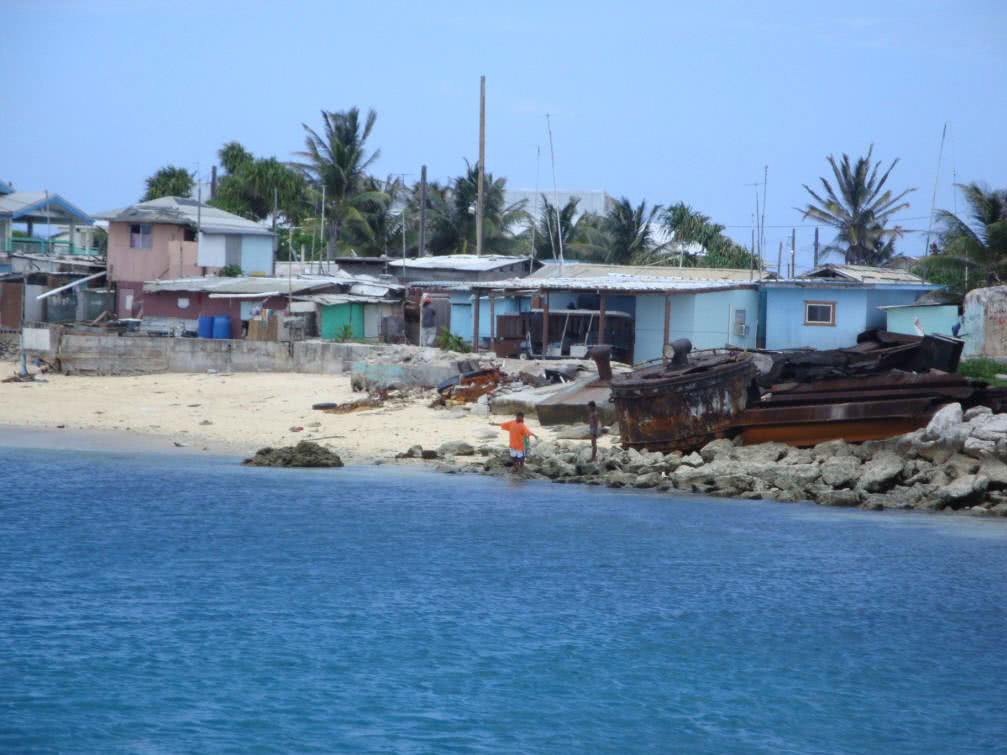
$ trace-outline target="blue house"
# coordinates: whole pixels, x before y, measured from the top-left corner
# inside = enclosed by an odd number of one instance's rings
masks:
[[[886,328],[886,307],[912,304],[924,293],[939,288],[906,271],[853,265],[824,265],[799,278],[777,281],[765,281],[761,283],[758,347],[772,350],[800,348],[828,349],[854,346],[858,334],[871,328]]]
[[[689,338],[696,349],[729,347],[755,348],[759,303],[758,280],[748,271],[734,271],[736,280],[712,277],[716,270],[662,268],[591,270],[591,275],[541,275],[542,271],[524,279],[473,284],[457,299],[452,295],[452,331],[471,342],[474,325],[470,316],[475,302],[479,302],[479,335],[482,342],[494,337],[495,324],[489,316],[491,296],[494,314],[535,311],[548,319],[548,340],[551,344],[561,340],[570,315],[589,316],[591,332],[601,332],[603,319],[629,318],[631,322],[629,352],[634,363],[661,358],[666,343],[681,338]],[[599,335],[594,335],[586,343],[607,342]],[[536,339],[547,335],[536,332]]]

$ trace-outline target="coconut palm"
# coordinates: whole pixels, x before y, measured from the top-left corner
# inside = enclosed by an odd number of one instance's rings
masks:
[[[432,254],[474,253],[476,246],[476,213],[478,168],[467,161],[465,175],[455,177],[449,189],[434,184],[428,185],[428,223],[430,230],[427,247]],[[506,179],[493,177],[489,172],[484,177],[483,248],[490,254],[515,254],[520,252],[520,243],[513,230],[521,225],[524,214],[524,201],[507,205],[505,199]]]
[[[992,190],[975,182],[958,186],[968,205],[968,216],[964,218],[947,210],[938,210],[936,217],[943,227],[935,253],[920,260],[921,271],[934,281],[944,283],[957,293],[963,293],[973,287],[1007,282],[1007,190]]]
[[[405,188],[400,177],[390,176],[383,180],[368,177],[365,182],[367,199],[361,202],[359,207],[367,223],[352,226],[347,229],[346,240],[361,255],[377,256],[393,254],[401,250],[403,213],[402,207]]]
[[[216,195],[209,204],[254,220],[262,220],[273,214],[274,200],[279,213],[289,223],[298,223],[307,210],[306,187],[303,175],[299,172],[273,158],[257,158],[237,142],[229,142],[218,151],[218,155],[227,173],[219,179]]]
[[[323,128],[320,134],[306,124],[302,124],[305,134],[305,150],[295,154],[305,160],[296,164],[318,192],[325,190],[325,206],[328,236],[327,257],[332,259],[341,240],[341,235],[346,226],[353,226],[356,231],[367,234],[367,222],[362,210],[369,204],[382,199],[366,185],[367,170],[379,157],[380,149],[368,153],[366,143],[372,132],[376,121],[376,113],[372,108],[361,123],[360,110],[355,107],[341,112],[322,111]]]
[[[146,190],[140,201],[147,201],[166,196],[190,197],[194,184],[193,175],[183,168],[177,166],[169,165],[160,169],[154,174],[146,179]]]
[[[822,189],[818,193],[805,183],[804,187],[813,199],[802,211],[804,219],[811,219],[833,227],[837,233],[835,241],[824,249],[825,253],[842,253],[847,264],[882,265],[895,258],[894,241],[905,233],[899,225],[890,225],[894,215],[910,206],[904,199],[914,188],[895,194],[885,186],[899,159],[893,160],[884,171],[880,161],[872,163],[873,144],[864,156],[853,162],[845,153],[838,162],[831,154],[827,159],[832,169],[835,185],[824,177],[820,178]]]
[[[661,209],[661,205],[654,205],[648,209],[645,199],[634,207],[627,198],[621,197],[603,217],[602,228],[607,239],[607,250],[606,261],[615,264],[628,264],[645,256],[653,250],[652,229],[651,225]]]

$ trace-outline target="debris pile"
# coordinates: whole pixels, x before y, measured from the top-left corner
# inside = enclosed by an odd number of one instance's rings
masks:
[[[244,460],[241,464],[249,466],[274,467],[330,468],[345,466],[338,454],[316,443],[309,441],[301,441],[295,446],[289,446],[278,448],[267,447],[257,451],[253,457]]]

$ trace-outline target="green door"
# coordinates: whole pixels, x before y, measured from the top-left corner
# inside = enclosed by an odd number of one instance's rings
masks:
[[[353,340],[362,340],[364,336],[364,305],[360,303],[344,303],[322,307],[321,329],[321,338],[331,340],[344,340],[347,334]]]

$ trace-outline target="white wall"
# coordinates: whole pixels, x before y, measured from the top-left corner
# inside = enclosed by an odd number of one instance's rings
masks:
[[[241,243],[241,267],[244,274],[249,275],[273,275],[273,238],[269,236],[253,235],[243,235]]]
[[[204,267],[224,267],[226,263],[225,246],[225,236],[221,234],[214,234],[200,233],[197,256],[197,265]]]

